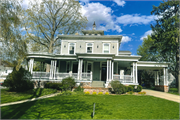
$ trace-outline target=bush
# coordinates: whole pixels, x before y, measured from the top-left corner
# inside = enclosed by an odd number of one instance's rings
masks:
[[[83,92],[84,90],[84,88],[80,86],[79,86],[73,90],[75,91],[73,92],[78,92],[76,91]]]
[[[68,90],[67,91],[63,91],[62,94],[62,95],[67,96],[68,95],[72,95],[72,92]]]
[[[116,93],[114,94],[122,94],[126,92],[126,90],[125,86],[118,81],[112,81],[111,83],[111,87],[112,87],[114,92]]]
[[[103,92],[99,92],[98,95],[103,95]]]
[[[124,84],[125,89],[124,93],[125,91],[125,93],[128,92],[128,86],[125,86]]]
[[[134,88],[132,86],[128,86],[128,92],[131,91],[133,91]]]
[[[109,95],[109,92],[106,92],[105,95]]]
[[[96,95],[98,93],[94,92],[93,91],[92,95]]]
[[[31,73],[27,70],[25,70],[25,69],[21,67],[18,72],[17,70],[16,72],[16,69],[14,68],[12,73],[9,74],[6,78],[3,84],[3,86],[7,87],[11,91],[21,92],[29,90],[34,88],[33,82],[31,81],[30,81],[32,77]]]
[[[132,95],[134,92],[132,91],[130,91],[127,93]]]
[[[71,90],[72,92],[72,89],[75,85],[75,81],[72,77],[68,77],[62,80],[63,90],[67,91],[65,90]]]
[[[51,82],[47,83],[44,85],[44,88],[48,88],[60,90],[62,91],[63,86],[62,83],[49,83]]]
[[[143,95],[147,93],[144,91],[142,92],[138,92],[138,94],[143,94]]]
[[[135,90],[135,86],[137,85],[131,85],[129,86],[133,87],[133,91],[136,92],[140,92],[142,90],[142,86],[140,85],[139,84]]]

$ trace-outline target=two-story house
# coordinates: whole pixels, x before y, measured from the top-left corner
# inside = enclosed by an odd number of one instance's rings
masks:
[[[60,54],[36,53],[29,53],[27,57],[28,57],[29,61],[29,70],[33,75],[33,80],[50,81],[60,81],[64,78],[70,76],[74,78],[77,84],[82,83],[86,86],[96,86],[95,83],[101,86],[108,87],[110,82],[113,80],[119,80],[122,84],[129,85],[138,85],[138,70],[147,69],[154,70],[155,76],[155,85],[164,89],[166,89],[168,85],[167,81],[167,77],[168,72],[167,68],[169,63],[161,62],[156,62],[138,61],[142,56],[132,55],[130,51],[119,51],[120,43],[121,45],[122,35],[104,35],[104,31],[100,30],[96,30],[96,26],[94,22],[92,30],[84,30],[81,32],[85,35],[60,35],[58,36],[61,41],[61,46]],[[51,64],[50,71],[48,72],[33,72],[33,61],[41,61],[43,68],[45,63]],[[160,80],[160,72],[163,71],[163,81]]]

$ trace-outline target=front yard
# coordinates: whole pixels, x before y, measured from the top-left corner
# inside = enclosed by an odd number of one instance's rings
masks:
[[[1,89],[1,104],[6,103],[18,101],[28,99],[39,97],[45,95],[52,94],[57,92],[57,90],[53,89],[43,88],[45,89],[40,88],[38,89],[34,89],[23,92],[11,92],[7,90],[9,89]]]
[[[43,99],[31,102],[14,105],[9,106],[1,107],[1,115],[3,119],[91,119],[91,115],[93,110],[93,103],[96,103],[95,114],[94,119],[179,119],[179,105],[178,103],[150,96],[144,95],[74,95],[64,96],[60,95],[51,98]]]

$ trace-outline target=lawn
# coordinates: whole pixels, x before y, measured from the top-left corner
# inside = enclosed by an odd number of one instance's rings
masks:
[[[178,90],[178,88],[169,88],[169,92],[167,93],[176,94],[174,95],[179,95]]]
[[[35,89],[24,92],[17,92],[19,93],[15,92],[11,92],[7,90],[9,89],[1,89],[1,104],[4,103],[13,102],[27,99],[39,97],[41,96],[50,94],[58,92],[56,91],[58,90],[43,88],[45,89],[41,88],[38,88],[40,89]]]
[[[51,98],[43,99],[31,102],[24,103],[16,105],[1,107],[1,114],[3,119],[91,119],[91,115],[93,110],[93,103],[96,103],[95,114],[94,119],[179,119],[179,105],[178,103],[158,98],[151,96],[141,95],[143,96],[133,95],[76,95],[64,96],[60,95]]]

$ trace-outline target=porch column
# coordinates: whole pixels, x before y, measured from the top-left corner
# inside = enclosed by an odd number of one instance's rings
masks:
[[[132,73],[133,77],[133,83],[135,83],[135,79],[134,70],[135,66],[134,68],[134,61],[133,64],[133,75]]]
[[[83,63],[83,59],[81,59],[80,70],[80,79],[82,79],[82,71]]]
[[[158,70],[156,73],[157,77],[157,85],[159,85],[159,76],[158,72],[159,74]]]
[[[78,81],[80,78],[80,58],[78,61]]]
[[[155,87],[157,84],[157,75],[155,70],[154,72],[154,76],[155,82]]]
[[[109,60],[107,60],[107,80],[105,81],[109,81],[109,77],[108,79],[109,76],[108,74],[109,72]]]
[[[117,63],[116,74],[118,74],[118,61]]]
[[[111,74],[111,64],[112,60],[111,59],[109,65],[110,63],[109,71],[109,80],[110,82],[112,77]]]
[[[54,72],[53,70],[54,74],[54,80],[56,76],[56,68],[57,60],[54,60]]]
[[[137,66],[137,62],[135,63],[136,65],[136,83],[138,83],[138,73],[137,75],[138,71]]]
[[[112,61],[112,80],[113,80],[114,68],[114,61]]]
[[[165,85],[166,77],[166,70],[167,69],[163,68],[163,76],[164,74],[163,79],[163,85]]]
[[[168,87],[168,69],[166,67],[166,84]]]
[[[54,60],[51,60],[50,73],[50,78],[48,79],[52,79],[53,78],[53,74],[54,64]]]
[[[33,66],[34,60],[35,59],[31,58],[29,64],[29,71],[32,75],[33,70]]]

